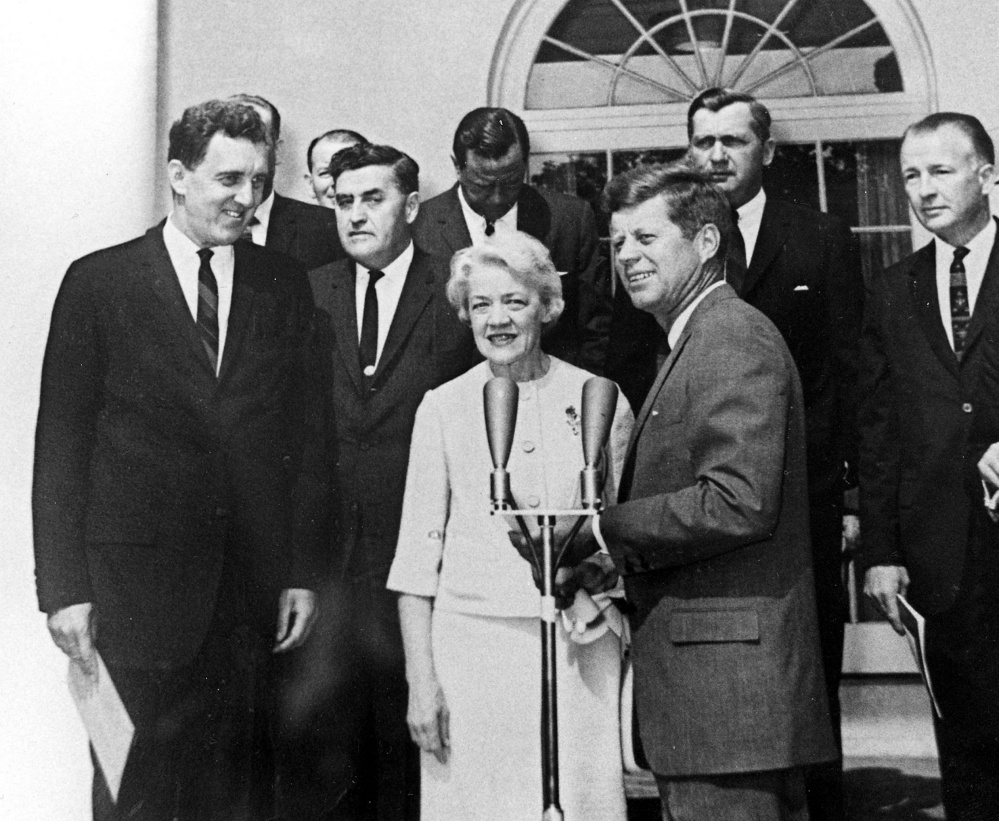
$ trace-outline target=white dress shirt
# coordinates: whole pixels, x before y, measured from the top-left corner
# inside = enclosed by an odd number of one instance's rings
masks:
[[[378,329],[376,367],[381,356],[391,323],[394,317],[414,254],[414,246],[411,241],[404,251],[392,262],[381,270],[384,275],[375,285],[378,301]],[[355,283],[356,309],[358,341],[360,343],[366,292],[370,276],[369,270],[357,262],[356,266]]]
[[[200,258],[198,254],[199,247],[175,225],[173,212],[164,224],[163,235],[164,243],[193,319],[197,322],[197,316]],[[218,286],[218,305],[219,343],[216,373],[222,360],[227,333],[227,325],[232,299],[234,272],[234,254],[232,245],[211,247],[213,254],[209,261]]]
[[[472,209],[467,202],[459,184],[458,191],[458,196],[465,222],[474,246],[482,245],[486,238],[486,219]],[[517,231],[518,205],[516,201],[509,210],[493,224],[497,231]]]
[[[270,216],[274,201],[275,195],[272,189],[271,194],[257,207],[251,220],[251,233],[254,244],[262,246],[266,244],[266,240]]]
[[[764,209],[766,202],[766,195],[762,188],[750,201],[736,209],[739,217],[738,228],[743,237],[746,251],[747,268],[752,260],[760,229]]]
[[[978,295],[980,291],[988,261],[997,233],[995,220],[990,218],[986,227],[963,247],[968,247],[969,252],[963,259],[966,275],[970,314],[973,315]],[[938,236],[935,240],[936,264],[936,279],[939,307],[942,321],[952,348],[954,343],[950,296],[950,268],[953,262],[955,246],[948,244]]]

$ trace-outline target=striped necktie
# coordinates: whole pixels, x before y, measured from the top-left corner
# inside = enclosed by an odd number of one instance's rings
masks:
[[[205,248],[198,251],[200,262],[198,277],[197,325],[201,339],[213,369],[217,375],[219,354],[218,287],[210,262],[213,253],[212,249]]]
[[[950,301],[954,348],[958,361],[962,359],[966,342],[971,315],[965,268],[963,258],[969,253],[969,249],[965,247],[956,247],[954,251],[954,258],[950,268]]]

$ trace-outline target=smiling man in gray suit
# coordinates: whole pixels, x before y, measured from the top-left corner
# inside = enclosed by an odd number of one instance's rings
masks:
[[[730,206],[705,176],[684,166],[642,168],[615,178],[605,191],[620,279],[634,305],[653,316],[667,335],[671,350],[639,414],[625,462],[617,505],[607,508],[596,526],[624,577],[632,612],[636,697],[642,740],[662,796],[664,819],[701,818],[717,821],[807,818],[803,767],[836,757],[821,670],[809,539],[804,414],[801,385],[791,356],[778,330],[762,313],[746,304],[721,277],[731,229]]]

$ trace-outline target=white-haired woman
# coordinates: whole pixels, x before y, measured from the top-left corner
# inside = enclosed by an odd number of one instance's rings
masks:
[[[428,819],[481,819],[521,821],[541,811],[539,595],[529,566],[511,545],[508,522],[490,514],[489,475],[491,468],[483,411],[483,386],[492,376],[507,376],[518,382],[520,401],[509,470],[515,501],[520,508],[570,508],[579,506],[579,472],[583,465],[580,437],[580,396],[588,373],[542,352],[542,330],[557,319],[563,307],[559,277],[544,246],[526,233],[510,232],[495,235],[484,245],[459,251],[452,261],[447,295],[463,320],[469,322],[485,362],[426,395],[417,414],[411,449],[400,538],[387,586],[401,594],[399,603],[410,693],[408,719],[413,740],[422,748],[421,815]],[[618,712],[620,637],[609,625],[613,618],[598,620],[600,626],[579,634],[568,616],[558,621],[557,648],[559,747],[561,803],[567,818],[621,821],[625,818]],[[607,498],[613,498],[633,417],[623,396],[618,403],[605,458]],[[613,573],[599,563],[587,566],[587,588],[594,593],[610,584]]]

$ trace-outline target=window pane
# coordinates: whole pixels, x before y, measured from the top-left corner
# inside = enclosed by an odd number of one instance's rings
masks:
[[[596,213],[601,236],[607,236],[607,221],[601,213],[599,202],[600,195],[607,181],[606,164],[606,154],[602,152],[581,154],[532,154],[529,163],[529,178],[533,185],[578,196],[590,203]]]
[[[802,145],[792,144],[783,144],[779,145],[771,164],[764,174],[764,187],[768,196],[813,208],[819,210],[820,204],[817,168],[814,143]]]
[[[538,50],[527,91],[527,108],[548,109],[685,102],[710,85],[726,85],[770,98],[902,91],[903,83],[894,51],[881,24],[863,0],[736,0],[729,18],[729,0],[688,0],[686,16],[677,0],[620,0],[626,12],[609,0],[571,0],[552,24]],[[782,13],[777,29],[770,28]]]

